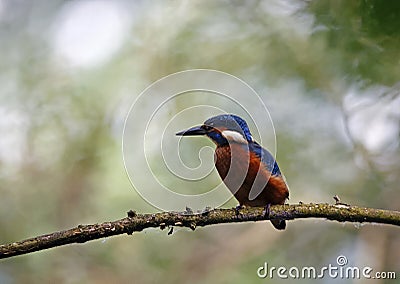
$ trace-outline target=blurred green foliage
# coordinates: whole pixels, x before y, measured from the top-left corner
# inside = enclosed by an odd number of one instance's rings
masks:
[[[106,58],[93,65],[73,65],[65,54],[61,56],[54,42],[64,24],[75,19],[73,14],[68,20],[65,15],[91,2],[92,11],[105,12],[95,8],[106,1],[4,1],[0,2],[0,35],[2,54],[0,61],[0,179],[0,242],[5,243],[71,227],[81,223],[94,223],[123,217],[129,209],[145,212],[157,212],[136,193],[125,174],[120,146],[124,119],[133,100],[152,82],[171,73],[192,68],[207,68],[225,71],[241,78],[255,89],[269,108],[275,125],[278,145],[277,159],[289,183],[291,191],[290,202],[333,202],[332,196],[338,194],[345,203],[399,210],[399,154],[400,2],[371,0],[291,1],[230,1],[150,2],[114,1],[107,5],[118,7],[128,27],[117,51],[109,52]],[[278,232],[266,223],[215,226],[191,231],[177,230],[169,237],[165,231],[151,230],[130,236],[121,236],[91,243],[64,247],[9,259],[0,263],[0,283],[160,283],[261,283],[255,271],[266,261],[275,266],[317,266],[335,264],[337,255],[344,254],[352,265],[371,266],[377,271],[400,271],[399,229],[388,226],[341,224],[319,220],[289,222],[286,232]],[[100,33],[93,12],[85,14],[88,20],[75,22],[76,33]],[[70,46],[83,46],[92,44],[81,37]],[[182,109],[178,102],[167,118]],[[330,283],[331,279],[320,279],[320,283]],[[225,206],[234,206],[236,201],[232,200]],[[206,117],[198,117],[200,124]],[[280,279],[269,279],[272,284]]]

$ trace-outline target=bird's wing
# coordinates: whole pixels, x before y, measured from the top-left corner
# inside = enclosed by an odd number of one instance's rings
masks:
[[[265,149],[260,145],[256,142],[252,142],[254,143],[249,143],[249,150],[257,154],[258,155],[268,171],[273,175],[282,175],[280,171],[279,167],[275,159],[269,151]]]

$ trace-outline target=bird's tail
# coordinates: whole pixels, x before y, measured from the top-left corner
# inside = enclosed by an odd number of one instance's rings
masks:
[[[270,220],[273,226],[278,230],[284,230],[286,227],[286,222],[285,220],[277,219],[272,219],[274,220]]]

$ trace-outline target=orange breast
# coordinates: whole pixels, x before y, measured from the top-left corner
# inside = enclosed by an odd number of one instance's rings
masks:
[[[248,152],[245,145],[234,143],[228,145],[216,148],[215,153],[215,162],[217,170],[227,187],[234,195],[241,205],[254,206],[264,206],[268,204],[283,204],[289,195],[288,189],[286,183],[280,175],[271,176],[271,174],[256,155]]]

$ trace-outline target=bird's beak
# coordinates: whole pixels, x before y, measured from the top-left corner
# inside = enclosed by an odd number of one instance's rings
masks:
[[[206,131],[200,126],[196,126],[189,129],[181,131],[176,133],[177,136],[194,136],[205,135],[206,133]]]

